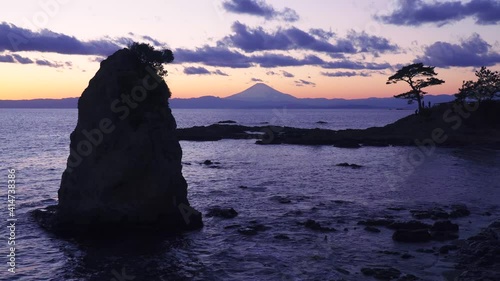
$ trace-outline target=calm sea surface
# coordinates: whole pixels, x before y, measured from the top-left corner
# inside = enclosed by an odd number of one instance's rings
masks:
[[[1,201],[0,280],[277,280],[374,280],[359,273],[362,267],[391,265],[406,274],[413,274],[424,280],[443,280],[442,273],[453,267],[446,257],[417,252],[421,248],[440,247],[443,243],[405,244],[394,243],[391,238],[392,231],[381,227],[382,233],[369,233],[356,224],[361,219],[388,216],[403,220],[411,219],[409,210],[435,206],[444,207],[458,203],[467,204],[472,213],[470,217],[454,220],[460,224],[460,237],[465,239],[500,216],[500,152],[478,148],[458,149],[437,149],[417,165],[408,164],[408,158],[418,150],[413,147],[365,147],[358,149],[343,149],[330,146],[255,145],[253,140],[226,140],[215,142],[180,142],[183,149],[183,173],[189,185],[189,198],[192,205],[203,213],[212,206],[233,207],[240,213],[235,219],[204,218],[204,229],[159,241],[149,241],[132,239],[90,243],[61,240],[39,228],[28,212],[57,203],[57,192],[68,154],[69,135],[76,125],[78,111],[67,109],[0,109],[0,163]],[[294,127],[339,129],[383,126],[413,112],[407,111],[371,110],[205,110],[173,110],[179,127],[210,124],[223,120],[233,120],[245,125],[259,125],[263,122]],[[7,168],[15,168],[17,179],[16,223],[17,272],[14,276],[7,271]],[[253,236],[243,236],[234,225],[249,226],[256,223],[262,224],[270,228]],[[316,232],[298,224],[310,219],[339,231],[326,233]],[[411,254],[414,258],[404,261],[400,255],[386,255],[379,251],[392,251]],[[343,162],[364,165],[360,170],[335,166]],[[216,168],[199,164],[208,159],[221,163]],[[275,239],[279,234],[288,235],[289,240]],[[388,210],[388,207],[406,207],[401,211]]]

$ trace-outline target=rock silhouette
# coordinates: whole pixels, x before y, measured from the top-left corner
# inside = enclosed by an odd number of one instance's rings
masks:
[[[71,229],[98,226],[110,229],[133,228],[137,227],[142,229],[151,227],[174,231],[202,227],[201,214],[190,206],[187,197],[187,184],[182,174],[181,165],[182,151],[175,134],[176,122],[168,105],[170,90],[162,78],[156,74],[155,69],[139,60],[136,54],[127,49],[121,49],[102,62],[99,70],[89,83],[78,102],[78,123],[71,136],[70,153],[58,193],[59,199],[57,217],[59,225]]]

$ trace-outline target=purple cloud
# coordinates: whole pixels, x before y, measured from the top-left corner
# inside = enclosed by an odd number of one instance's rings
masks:
[[[42,66],[46,66],[56,68],[60,68],[64,67],[64,65],[60,63],[56,62],[49,61],[44,59],[37,59],[36,61],[35,59],[35,64]]]
[[[210,71],[207,69],[203,67],[185,67],[183,72],[187,75],[212,75],[212,74],[216,75],[225,76],[229,76],[229,75],[225,73],[218,69],[217,69],[214,71]]]
[[[27,51],[50,52],[65,54],[92,55],[98,55],[107,56],[119,49],[123,47],[109,39],[94,40],[86,41],[81,41],[74,37],[59,33],[56,33],[46,29],[36,32],[15,26],[2,21],[0,24],[0,51]]]
[[[312,55],[307,56],[302,59],[298,59],[291,56],[271,53],[266,54],[252,57],[252,61],[258,64],[262,67],[266,68],[283,67],[292,66],[315,65],[321,65],[325,63],[323,60],[316,56]]]
[[[5,63],[13,63],[15,62],[14,58],[10,55],[0,55],[0,62]]]
[[[294,75],[293,74],[286,71],[282,71],[283,76],[287,78],[293,78],[296,76]]]
[[[181,48],[180,49],[176,49],[174,53],[176,58],[176,62],[181,63],[202,63],[209,66],[227,67],[234,68],[248,68],[253,65],[250,59],[244,55],[238,52],[232,51],[227,48],[223,47],[212,47],[205,45],[204,47],[198,48],[194,50],[185,49]]]
[[[391,68],[391,65],[388,63],[364,63],[346,60],[342,60],[340,61],[332,62],[328,62],[322,65],[323,68],[328,69],[350,69],[359,70],[363,69],[374,70],[380,70],[384,69]]]
[[[203,67],[187,67],[185,68],[184,69],[184,73],[188,75],[199,75],[210,74],[211,72],[205,68]]]
[[[45,66],[57,68],[62,68],[67,67],[71,68],[72,64],[71,62],[64,62],[66,63],[50,61],[45,59],[39,59],[33,60],[29,58],[21,56],[22,55],[16,54],[6,54],[4,55],[0,55],[0,63],[9,63],[30,64],[35,64],[41,66]]]
[[[326,40],[332,39],[335,35],[335,33],[330,30],[331,31],[327,31],[320,28],[314,28],[309,30],[309,33],[321,39]]]
[[[439,41],[425,48],[424,55],[417,57],[416,62],[423,62],[424,64],[447,68],[448,67],[467,67],[471,66],[475,67],[484,66],[492,66],[500,62],[500,53],[493,51],[490,44],[489,44],[481,38],[479,34],[475,33],[470,37],[459,44],[453,44]]]
[[[284,51],[293,50],[305,50],[317,52],[326,53],[333,57],[338,57],[344,54],[351,54],[361,52],[370,52],[375,54],[389,52],[396,52],[399,48],[397,45],[391,44],[389,40],[383,37],[369,35],[365,32],[361,33],[352,32],[345,38],[338,38],[334,43],[327,41],[334,36],[334,34],[320,29],[312,29],[309,33],[295,27],[280,29],[274,32],[268,32],[261,27],[251,28],[246,25],[236,21],[232,26],[233,34],[227,36],[218,42],[218,45],[225,46],[235,47],[249,53],[260,51],[267,51],[280,50]]]
[[[270,50],[295,50],[300,49],[321,52],[336,53],[340,52],[345,53],[356,53],[355,47],[347,40],[339,40],[334,44],[320,38],[315,37],[297,28],[293,27],[286,29],[280,30],[274,33],[270,33],[266,31],[261,27],[253,29],[239,22],[235,22],[232,27],[233,34],[226,36],[223,40],[219,41],[219,45],[227,45],[241,49],[246,52],[252,52]]]
[[[12,56],[16,59],[16,61],[22,64],[30,64],[35,63],[30,58],[24,57],[23,57],[17,54],[13,54]]]
[[[227,0],[223,2],[223,7],[226,11],[238,14],[245,14],[255,16],[263,17],[269,20],[274,19],[281,19],[288,22],[294,22],[299,20],[299,16],[295,10],[286,7],[283,11],[277,11],[270,5],[261,0]]]
[[[377,19],[385,23],[398,25],[419,26],[428,23],[433,23],[440,26],[467,18],[474,18],[477,24],[486,25],[494,25],[500,22],[500,2],[497,0],[474,0],[464,3],[461,1],[441,1],[425,2],[422,0],[398,0],[399,7],[390,14],[381,16],[376,16]]]
[[[254,82],[263,82],[263,80],[258,78],[251,78],[251,81]]]
[[[218,69],[217,69],[213,72],[211,73],[222,76],[230,76],[226,73],[225,73]]]
[[[389,52],[395,52],[400,48],[396,45],[391,43],[387,38],[369,35],[365,32],[357,33],[352,31],[347,37],[348,40],[358,46],[360,52],[369,52],[375,54]]]
[[[321,72],[321,75],[328,77],[355,77],[353,76],[369,77],[370,75],[370,74],[363,72],[347,71],[338,71],[336,72]]]
[[[316,83],[309,81],[301,79],[296,81],[295,80],[296,86],[310,86],[315,87],[316,85]]]

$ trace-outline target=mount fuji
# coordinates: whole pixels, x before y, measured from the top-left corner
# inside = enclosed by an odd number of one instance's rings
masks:
[[[263,83],[257,83],[251,87],[239,93],[227,97],[224,99],[231,100],[239,101],[258,102],[300,102],[299,99],[291,95],[280,92],[269,86]]]

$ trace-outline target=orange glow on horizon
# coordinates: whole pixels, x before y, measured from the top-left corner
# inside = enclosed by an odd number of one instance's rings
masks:
[[[192,98],[204,96],[211,96],[226,97],[240,92],[252,86],[255,82],[250,82],[251,77],[259,77],[265,83],[279,91],[300,98],[333,98],[354,99],[374,97],[390,97],[408,90],[408,85],[402,82],[395,85],[385,85],[388,76],[381,74],[375,74],[369,77],[326,77],[319,74],[309,77],[310,70],[302,76],[300,69],[293,69],[296,77],[288,78],[265,75],[266,69],[246,70],[230,70],[235,73],[230,76],[200,75],[186,75],[182,73],[182,69],[171,68],[169,74],[165,79],[171,90],[173,98]],[[51,98],[57,99],[71,97],[79,97],[98,68],[99,64],[86,61],[83,65],[87,67],[85,72],[78,68],[73,70],[52,68],[33,65],[9,64],[0,64],[0,99],[9,100]],[[469,68],[465,71],[461,69],[438,69],[438,77],[445,80],[445,84],[428,88],[429,94],[455,94],[464,80],[474,79],[473,69]],[[316,85],[315,87],[309,86],[297,87],[295,81],[308,77],[303,80],[313,81]],[[315,70],[317,74],[321,70]]]

